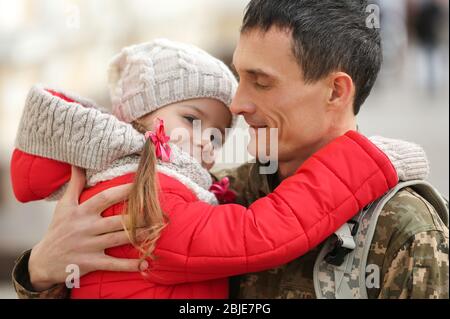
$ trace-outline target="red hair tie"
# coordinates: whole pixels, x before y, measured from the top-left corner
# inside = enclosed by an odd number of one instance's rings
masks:
[[[155,124],[154,131],[156,132],[148,131],[145,134],[145,138],[151,140],[155,147],[155,153],[156,157],[164,162],[170,162],[171,149],[168,143],[170,137],[165,134],[164,124],[163,120],[158,118],[155,120]]]

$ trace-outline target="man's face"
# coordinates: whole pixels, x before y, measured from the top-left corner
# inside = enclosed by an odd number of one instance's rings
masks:
[[[327,103],[330,93],[329,86],[326,79],[317,81],[313,83],[305,83],[301,68],[297,62],[292,50],[291,33],[277,28],[272,28],[265,33],[257,29],[248,31],[241,35],[233,57],[233,64],[240,78],[239,86],[231,107],[232,112],[243,115],[250,128],[251,141],[248,146],[248,150],[253,156],[257,156],[258,134],[257,128],[269,129],[278,127],[278,161],[285,162],[301,157],[306,158],[322,146],[332,122],[332,118],[327,109]],[[266,130],[266,137],[270,136]]]

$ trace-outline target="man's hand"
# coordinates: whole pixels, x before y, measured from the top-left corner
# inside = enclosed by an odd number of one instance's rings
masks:
[[[45,290],[58,283],[64,283],[67,275],[66,266],[70,264],[75,264],[79,266],[81,275],[97,270],[122,271],[143,271],[149,266],[145,261],[140,264],[139,259],[121,259],[108,256],[104,254],[104,249],[130,243],[127,235],[123,228],[122,216],[115,216],[103,218],[100,214],[107,208],[126,199],[132,184],[123,185],[106,190],[94,196],[79,206],[78,199],[85,185],[85,173],[80,169],[72,166],[72,172],[68,187],[62,199],[57,203],[52,221],[47,232],[44,237],[32,250],[29,261],[30,281],[36,291]]]

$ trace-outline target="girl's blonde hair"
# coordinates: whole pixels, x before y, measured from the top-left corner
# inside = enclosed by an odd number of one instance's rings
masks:
[[[124,225],[131,242],[140,252],[142,260],[149,258],[154,259],[153,251],[162,231],[167,224],[168,220],[166,215],[161,208],[159,197],[159,186],[158,177],[156,169],[157,159],[155,153],[155,149],[151,139],[147,139],[145,143],[129,197],[123,212],[124,221]],[[135,129],[144,134],[147,130],[137,121],[131,123]],[[137,233],[138,229],[143,229],[145,234],[144,238],[138,238]]]

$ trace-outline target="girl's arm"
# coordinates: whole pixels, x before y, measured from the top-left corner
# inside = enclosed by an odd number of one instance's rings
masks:
[[[200,281],[269,269],[286,263],[300,256],[319,244],[362,209],[397,184],[397,175],[391,163],[386,156],[363,136],[355,132],[350,132],[331,143],[308,159],[294,175],[284,180],[274,192],[256,201],[247,209],[242,206],[232,204],[228,205],[212,206],[202,202],[188,202],[178,194],[164,193],[163,203],[169,203],[167,207],[163,207],[169,215],[169,221],[158,242],[154,254],[158,258],[154,261],[150,260],[149,280],[162,284],[176,284],[184,282]]]
[[[15,196],[19,201],[24,202],[43,199],[55,192],[70,179],[70,164],[87,169],[102,169],[114,160],[135,152],[143,146],[144,137],[133,129],[131,125],[121,122],[112,115],[107,113],[102,107],[87,99],[65,92],[53,90],[36,84],[30,91],[26,100],[16,139],[16,148],[13,153],[10,166],[12,183]]]
[[[48,197],[69,181],[71,174],[71,167],[69,164],[27,153],[14,149],[11,160],[10,168],[12,185],[14,194],[18,201],[25,203],[31,201],[41,200]]]

